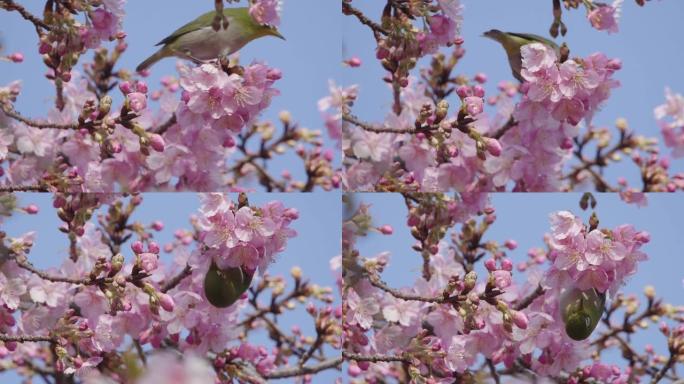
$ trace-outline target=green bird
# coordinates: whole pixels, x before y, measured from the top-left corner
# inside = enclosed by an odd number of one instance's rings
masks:
[[[597,326],[603,314],[605,305],[606,293],[600,293],[594,289],[585,290],[583,291],[576,288],[572,288],[562,293],[560,300],[561,313],[565,326],[566,333],[571,339],[579,341],[588,338]]]
[[[540,36],[532,34],[505,32],[495,29],[486,32],[482,35],[500,43],[505,50],[511,67],[513,76],[522,83],[524,80],[520,73],[522,68],[521,48],[526,45],[537,42],[545,45],[553,49],[556,53],[558,57],[561,57],[560,47],[555,42]]]
[[[158,51],[144,61],[135,69],[139,72],[145,70],[160,60],[167,57],[177,57],[191,60],[198,63],[227,56],[237,51],[253,40],[267,36],[273,36],[284,40],[284,38],[275,27],[258,24],[249,14],[247,7],[240,8],[227,8],[222,11],[229,25],[219,26],[218,31],[213,28],[213,24],[216,18],[216,11],[207,12],[194,20],[178,29],[156,45],[164,45]]]
[[[235,303],[249,287],[254,274],[246,271],[239,267],[231,267],[221,270],[213,261],[205,277],[204,284],[204,289],[205,295],[210,303],[214,306],[220,308],[225,308]]]

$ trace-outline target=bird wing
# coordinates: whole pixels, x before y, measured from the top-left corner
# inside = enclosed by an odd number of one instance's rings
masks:
[[[203,28],[211,24],[215,15],[215,11],[210,11],[204,14],[203,14],[194,20],[184,25],[158,43],[157,46],[171,43],[179,37],[186,34]],[[245,6],[241,8],[227,8],[223,10],[224,15],[232,17],[246,16],[249,17],[248,10]]]
[[[551,47],[555,50],[557,51],[560,49],[558,45],[553,41],[541,36],[533,34],[519,33],[507,32],[508,34],[527,40],[531,40],[540,42],[546,45]]]
[[[198,30],[202,28],[202,26],[210,25],[216,11],[209,11],[190,22],[184,25],[165,38],[157,44],[157,46],[171,43],[181,36],[194,31]]]

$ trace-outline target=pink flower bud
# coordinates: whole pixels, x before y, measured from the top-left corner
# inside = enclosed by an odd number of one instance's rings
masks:
[[[148,92],[148,87],[146,83],[142,81],[137,81],[136,84],[136,91],[145,94],[149,93]]]
[[[133,88],[130,82],[128,81],[124,81],[119,84],[119,88],[124,95],[127,95],[133,92]]]
[[[474,80],[479,83],[482,84],[483,84],[487,81],[487,77],[486,74],[482,73],[478,73],[474,76]]]
[[[378,60],[382,60],[388,57],[390,53],[386,48],[382,47],[378,47],[376,51],[376,57]]]
[[[460,98],[463,99],[469,96],[470,96],[471,92],[469,87],[465,85],[460,85],[456,90],[457,93]]]
[[[290,219],[291,220],[295,220],[299,218],[299,213],[297,209],[293,208],[288,208],[283,212],[283,216]]]
[[[142,242],[138,241],[135,241],[135,242],[131,244],[131,248],[135,254],[140,254],[144,252],[144,248]]]
[[[566,138],[563,139],[560,146],[561,149],[566,150],[572,149],[574,146],[574,144],[571,138],[566,137]]]
[[[473,92],[474,96],[481,98],[483,98],[485,94],[485,91],[483,87],[479,85],[475,85],[473,88]]]
[[[484,264],[487,270],[489,271],[493,271],[497,270],[496,261],[495,259],[491,258],[489,259],[487,259]]]
[[[171,296],[167,294],[163,293],[159,293],[159,301],[160,305],[164,310],[168,312],[172,312],[174,309],[175,305],[173,300]]]
[[[24,56],[22,53],[18,52],[17,52],[9,55],[8,57],[12,62],[16,63],[20,63],[24,61]]]
[[[164,226],[163,222],[156,220],[151,225],[152,229],[156,231],[160,231],[163,230]]]
[[[527,328],[528,324],[528,319],[526,315],[522,312],[518,311],[513,311],[512,315],[512,319],[514,323],[518,328],[523,329],[523,330]]]
[[[28,214],[37,214],[39,211],[39,209],[37,205],[33,204],[29,204],[25,209],[25,212]]]
[[[361,59],[357,57],[352,57],[346,61],[346,64],[353,68],[360,67],[362,63]]]
[[[502,147],[500,143],[497,139],[493,138],[486,138],[486,144],[487,150],[491,155],[495,157],[499,157],[501,155],[502,151]]]
[[[515,250],[516,249],[518,245],[516,241],[511,239],[504,241],[504,245],[507,249],[511,250]]]
[[[52,45],[47,42],[41,42],[39,46],[39,53],[42,55],[49,54],[52,50]]]
[[[386,235],[390,235],[393,233],[393,229],[391,225],[384,225],[377,228],[382,234]]]
[[[226,137],[223,143],[223,147],[227,148],[231,148],[235,146],[236,144],[236,142],[233,136],[230,136]]]
[[[157,134],[150,134],[149,137],[150,147],[151,145],[152,149],[158,152],[163,152],[165,148],[165,142],[161,135]]]
[[[160,250],[160,248],[158,244],[155,242],[153,241],[149,243],[148,247],[148,251],[155,254],[159,254]]]
[[[513,270],[513,265],[510,259],[504,258],[503,260],[502,258],[501,265],[502,269],[509,272]]]

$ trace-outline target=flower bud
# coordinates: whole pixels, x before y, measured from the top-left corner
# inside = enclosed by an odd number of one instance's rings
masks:
[[[149,243],[148,247],[148,251],[155,254],[159,254],[160,250],[160,248],[158,244],[155,242],[153,241]]]
[[[144,248],[142,242],[138,241],[135,241],[135,242],[131,244],[131,248],[135,254],[139,254],[144,252]]]
[[[518,328],[523,329],[523,330],[527,328],[528,324],[528,319],[526,315],[522,312],[518,311],[512,311],[512,318],[513,322]]]
[[[119,84],[119,88],[124,95],[127,95],[133,92],[133,87],[129,81],[124,81]]]
[[[99,111],[100,115],[106,115],[110,112],[113,101],[111,96],[107,95],[103,96],[100,100],[99,107]]]
[[[393,229],[391,225],[384,225],[377,228],[382,234],[386,235],[390,235],[393,233]]]
[[[29,204],[28,206],[24,208],[24,209],[27,214],[32,214],[30,215],[37,214],[39,211],[39,209],[37,205],[33,204]]]
[[[8,57],[12,62],[16,63],[20,63],[24,61],[24,56],[22,53],[18,52],[17,52],[9,55]]]
[[[168,312],[172,312],[174,310],[175,304],[171,296],[165,293],[161,293],[157,296],[159,296],[159,303],[162,308],[166,311]]]
[[[110,275],[115,275],[123,268],[125,260],[124,256],[119,253],[113,256],[112,255],[111,264]]]
[[[499,157],[501,155],[502,151],[502,147],[500,143],[497,139],[493,138],[485,138],[486,142],[486,146],[487,150],[491,155],[495,157]]]
[[[156,231],[160,231],[163,230],[164,226],[163,222],[156,220],[151,224],[151,228]]]
[[[477,273],[474,271],[469,271],[464,278],[464,291],[468,291],[468,292],[474,288],[476,284],[477,280]]]
[[[157,134],[150,134],[149,137],[149,142],[152,149],[158,152],[163,152],[165,148],[165,142],[161,135]]]

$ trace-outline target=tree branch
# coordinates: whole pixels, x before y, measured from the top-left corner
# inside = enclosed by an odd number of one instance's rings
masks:
[[[286,368],[280,369],[270,373],[271,374],[264,375],[264,378],[269,379],[278,379],[301,376],[315,373],[332,368],[336,368],[341,365],[343,361],[343,357],[336,357],[338,358],[329,359],[317,364],[309,366]]]
[[[38,28],[42,28],[46,30],[51,30],[50,26],[46,25],[44,21],[32,14],[28,11],[22,6],[18,4],[11,0],[0,0],[0,4],[4,8],[9,11],[13,11],[14,10],[21,14],[22,17],[27,20],[34,24]]]
[[[79,129],[79,124],[75,123],[67,124],[58,124],[46,122],[40,122],[27,118],[23,116],[19,113],[6,104],[0,103],[0,107],[5,114],[9,117],[21,122],[32,127],[42,129],[59,129],[66,130]]]

